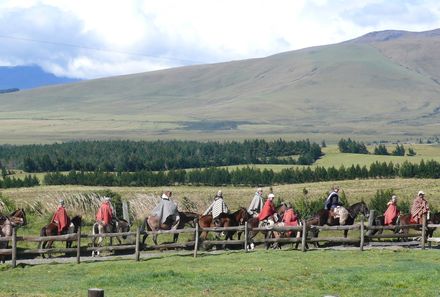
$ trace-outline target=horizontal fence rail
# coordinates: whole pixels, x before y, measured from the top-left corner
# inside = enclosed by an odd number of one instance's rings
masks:
[[[359,244],[360,250],[364,248],[366,241],[370,246],[405,245],[420,245],[424,250],[426,242],[440,242],[440,238],[426,238],[426,228],[439,228],[440,224],[426,224],[426,216],[422,224],[391,226],[372,226],[370,222],[366,223],[361,216],[361,222],[352,225],[336,226],[323,226],[307,225],[304,220],[301,226],[263,226],[251,228],[247,222],[243,225],[231,227],[216,227],[202,228],[197,224],[192,228],[188,228],[176,230],[140,231],[139,227],[135,232],[111,233],[99,234],[82,234],[80,227],[78,233],[72,234],[42,237],[38,236],[17,236],[14,227],[12,236],[6,237],[0,237],[0,242],[12,242],[11,248],[0,249],[0,256],[11,256],[12,267],[16,266],[17,256],[33,254],[50,254],[57,253],[76,254],[78,264],[81,259],[81,253],[89,252],[134,250],[134,259],[139,261],[140,255],[141,235],[181,234],[183,233],[194,234],[194,240],[183,243],[165,243],[148,246],[152,249],[164,249],[187,248],[193,249],[196,258],[200,244],[207,245],[242,245],[246,253],[251,243],[263,243],[267,245],[277,243],[288,243],[301,245],[301,251],[307,251],[309,243],[327,242]],[[77,246],[73,248],[45,248],[17,250],[17,242],[42,242],[45,241],[73,241]],[[134,244],[126,244],[106,246],[89,246],[81,245],[81,239],[94,240],[105,237],[113,238],[124,236],[136,238]],[[199,236],[203,232],[212,232],[217,234],[221,232],[235,232],[244,233],[242,240],[205,240],[201,242]],[[313,230],[318,231],[358,231],[360,236],[351,238],[330,236],[324,237],[313,237]],[[421,229],[421,231],[409,233],[368,234],[372,231],[397,230]],[[407,242],[372,241],[374,239],[399,239],[402,238],[418,238]],[[288,237],[271,238],[267,235],[275,232],[281,234],[288,232],[292,235]],[[254,234],[261,232],[266,235],[264,239],[254,239],[249,237],[250,231]]]

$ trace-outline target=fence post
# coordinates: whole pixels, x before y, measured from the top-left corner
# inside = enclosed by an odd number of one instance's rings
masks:
[[[373,225],[373,224],[375,217],[375,210],[370,210],[369,216],[368,219],[368,227],[374,226]],[[368,228],[368,230],[367,235],[371,235],[371,232],[372,230]]]
[[[197,253],[199,241],[199,224],[197,218],[195,221],[195,236],[194,253],[194,258],[198,257],[197,256]]]
[[[125,201],[122,201],[123,218],[130,224],[129,207],[129,206],[128,202],[124,200]]]
[[[14,226],[12,229],[12,253],[11,257],[12,267],[14,268],[16,267],[17,249],[16,231],[16,229]]]
[[[81,245],[81,226],[79,226],[77,233],[77,264],[80,264]]]
[[[104,291],[103,289],[95,288],[91,288],[89,289],[88,290],[88,297],[104,297]]]
[[[244,225],[244,244],[245,252],[248,252],[248,222],[246,221]]]
[[[422,237],[421,241],[422,250],[426,249],[425,248],[426,237],[426,233],[427,217],[425,213],[422,217]]]
[[[306,222],[307,221],[303,220],[303,224],[302,241],[302,245],[301,249],[303,253],[304,252],[306,251],[306,245],[307,229]]]
[[[135,260],[138,261],[140,260],[140,227],[138,227],[136,233],[136,239],[135,256]]]
[[[360,251],[363,251],[364,245],[365,231],[364,227],[365,229],[364,223],[365,219],[363,214],[361,217],[360,234]]]

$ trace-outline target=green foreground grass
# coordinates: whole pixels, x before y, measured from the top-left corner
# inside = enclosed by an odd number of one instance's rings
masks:
[[[14,269],[0,266],[0,296],[85,296],[89,288],[95,287],[104,288],[106,297],[119,296],[285,296],[291,295],[302,296],[323,296],[327,294],[341,296],[439,296],[440,254],[438,250],[404,250],[337,251],[323,250],[304,253],[292,250],[270,251],[259,251],[246,254],[241,252],[202,256],[195,259],[190,256],[167,256],[145,260],[138,262],[126,260],[75,264],[63,264],[24,266]]]

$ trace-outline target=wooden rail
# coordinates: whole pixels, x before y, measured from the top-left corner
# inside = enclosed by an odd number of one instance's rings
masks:
[[[91,234],[81,234],[81,227],[76,234],[43,237],[37,236],[18,236],[14,227],[12,236],[6,237],[1,237],[0,241],[11,241],[11,248],[7,249],[0,249],[0,255],[10,255],[12,266],[16,266],[17,257],[21,255],[35,254],[68,253],[76,253],[77,263],[81,262],[81,253],[93,251],[109,251],[134,250],[134,259],[139,262],[140,256],[140,236],[144,234],[152,235],[167,234],[180,234],[185,233],[194,234],[194,241],[190,241],[185,243],[171,243],[148,246],[153,249],[194,248],[194,257],[196,257],[200,244],[199,234],[204,231],[219,232],[239,231],[244,232],[244,238],[241,240],[207,240],[203,241],[203,245],[242,245],[246,253],[251,242],[249,235],[250,231],[259,231],[267,233],[276,232],[287,232],[292,231],[296,236],[296,232],[301,232],[301,237],[289,237],[257,239],[252,239],[252,243],[296,243],[301,244],[301,250],[306,252],[308,243],[322,242],[325,241],[329,242],[348,243],[359,244],[360,250],[364,250],[365,242],[369,241],[372,246],[379,244],[372,239],[395,238],[421,238],[417,241],[412,241],[407,244],[413,245],[418,242],[423,250],[426,242],[440,242],[440,238],[426,238],[425,227],[434,228],[440,227],[440,224],[426,224],[426,219],[423,220],[423,224],[413,225],[398,226],[399,229],[414,229],[422,227],[422,231],[417,233],[405,234],[383,234],[367,235],[368,231],[379,230],[395,230],[397,226],[370,226],[371,220],[369,219],[368,224],[365,224],[365,219],[361,216],[361,222],[350,226],[322,226],[306,225],[304,220],[302,226],[288,227],[281,227],[277,226],[267,227],[250,228],[247,223],[241,226],[229,227],[221,227],[201,228],[197,223],[195,228],[191,228],[176,230],[165,230],[141,232],[139,228],[135,232],[111,233],[95,235]],[[101,237],[120,237],[123,236],[131,236],[135,237],[135,243],[115,246],[105,246],[97,247],[81,246],[81,240],[85,238],[92,240]],[[76,242],[77,247],[71,248],[59,248],[33,249],[17,250],[17,243],[22,242],[65,241],[67,240]],[[307,234],[309,230],[332,231],[359,230],[359,237],[343,238],[345,237],[321,237],[317,238],[311,237]],[[380,244],[386,245],[393,243],[388,242],[381,242]],[[394,243],[396,245],[402,245],[405,243]]]

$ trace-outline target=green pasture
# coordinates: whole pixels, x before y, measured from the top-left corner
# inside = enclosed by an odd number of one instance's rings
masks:
[[[400,164],[406,161],[417,164],[424,160],[433,160],[440,161],[440,145],[424,144],[404,144],[404,149],[408,152],[408,148],[412,148],[416,151],[416,156],[386,156],[382,155],[341,153],[336,145],[331,145],[321,149],[325,155],[315,163],[314,166],[320,166],[328,168],[333,166],[337,168],[341,166],[349,167],[352,165],[369,166],[376,161],[389,163]],[[390,154],[395,149],[396,145],[394,144],[389,144],[385,146]],[[370,153],[374,152],[374,145],[366,147]]]
[[[0,296],[18,296],[22,297],[35,296],[86,296],[88,289],[96,287],[104,289],[106,297],[119,296],[291,296],[322,296],[326,295],[349,296],[438,296],[439,292],[438,280],[440,276],[440,254],[438,250],[416,250],[401,249],[397,250],[341,251],[321,250],[304,253],[295,250],[259,251],[249,253],[237,252],[203,255],[197,258],[179,255],[154,257],[136,262],[132,260],[116,260],[104,262],[91,262],[78,264],[58,264],[22,265],[14,270],[5,265],[0,265]]]

